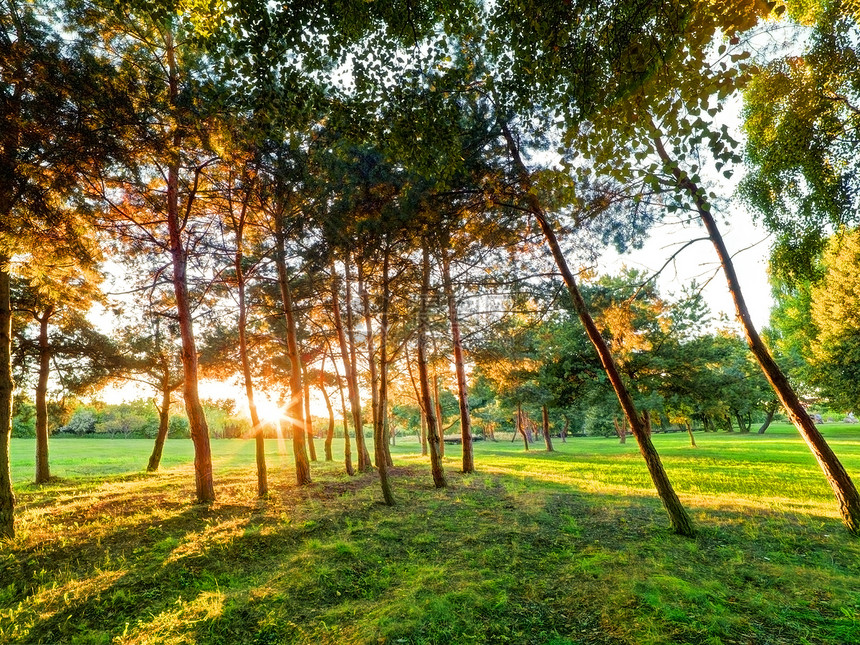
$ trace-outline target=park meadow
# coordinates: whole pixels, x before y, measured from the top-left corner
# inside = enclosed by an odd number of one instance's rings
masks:
[[[696,433],[697,448],[691,447],[686,433],[655,434],[652,438],[697,529],[693,539],[672,534],[635,443],[600,437],[570,437],[551,453],[502,440],[475,443],[476,473],[458,473],[459,446],[446,447],[447,488],[434,489],[428,461],[415,440],[392,446],[394,507],[384,505],[374,473],[348,477],[342,472],[342,442],[335,442],[335,461],[312,463],[313,484],[297,487],[288,444],[267,441],[271,489],[266,499],[257,498],[253,441],[213,440],[217,502],[195,505],[191,441],[168,440],[159,474],[144,473],[150,440],[57,438],[52,445],[55,478],[44,486],[31,484],[33,441],[12,441],[12,469],[19,505],[19,532],[0,549],[0,643],[332,643],[448,644],[453,643],[513,643],[549,645],[693,643],[844,644],[860,641],[860,543],[842,527],[829,487],[794,428],[779,423],[763,435]],[[860,427],[827,423],[821,429],[851,474],[860,472]]]

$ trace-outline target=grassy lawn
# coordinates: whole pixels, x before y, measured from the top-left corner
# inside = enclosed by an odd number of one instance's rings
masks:
[[[214,441],[217,503],[209,507],[194,506],[191,441],[168,441],[161,474],[142,474],[152,443],[143,440],[57,439],[51,442],[52,484],[32,486],[33,440],[13,440],[13,474],[19,506],[17,538],[0,546],[0,643],[207,643],[538,644],[542,645],[686,643],[860,644],[860,542],[842,529],[833,495],[809,452],[791,427],[777,426],[764,435],[696,434],[699,448],[690,448],[686,434],[655,435],[654,440],[677,491],[695,519],[699,534],[692,540],[671,535],[634,442],[594,438],[572,438],[548,455],[538,443],[526,454],[520,441],[476,444],[476,475],[457,473],[458,447],[447,446],[448,489],[437,491],[413,441],[394,447],[393,483],[398,506],[384,507],[373,474],[347,478],[338,462],[313,464],[314,485],[297,490],[288,446],[269,444],[270,498],[256,500],[252,441]],[[860,427],[829,425],[822,429],[850,473],[860,484]]]

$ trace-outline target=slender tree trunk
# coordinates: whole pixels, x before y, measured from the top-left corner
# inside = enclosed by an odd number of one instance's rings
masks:
[[[517,403],[517,421],[516,426],[518,434],[521,434],[524,442],[525,450],[528,451],[530,450],[528,437],[526,432],[524,415],[522,411],[521,403]]]
[[[313,421],[310,408],[310,384],[308,376],[307,367],[302,360],[302,368],[301,372],[302,376],[303,408],[303,417],[305,421],[304,425],[307,436],[307,443],[311,462],[317,462],[317,456],[315,446],[315,433]]]
[[[430,267],[428,241],[425,236],[422,241],[422,277],[419,312],[418,349],[418,364],[419,380],[421,391],[421,404],[423,408],[427,424],[428,443],[431,463],[431,470],[435,486],[440,489],[447,486],[443,466],[441,449],[442,439],[434,412],[430,388],[427,358],[428,303],[430,291]]]
[[[439,383],[439,379],[436,373],[435,364],[434,366],[432,375],[433,393],[433,401],[437,422],[439,428],[440,442],[440,455],[444,457],[445,448],[444,439],[444,431],[442,430],[443,418],[441,403]]]
[[[547,451],[550,452],[554,451],[550,434],[548,414],[547,406],[543,404],[542,409],[542,416],[543,434]]]
[[[564,426],[561,433],[561,438],[563,443],[566,443],[566,438],[568,434],[570,423],[568,416],[564,416]]]
[[[447,250],[443,248],[441,253],[442,261],[442,276],[448,307],[451,330],[453,353],[458,390],[458,401],[460,413],[462,450],[462,472],[467,473],[474,472],[474,459],[467,385],[457,304],[450,274],[450,261]]]
[[[562,251],[554,231],[544,213],[536,192],[531,191],[531,180],[519,154],[519,150],[507,126],[503,125],[503,132],[518,173],[530,211],[536,218],[570,294],[575,308],[589,338],[597,351],[603,367],[626,416],[659,496],[669,517],[672,530],[680,535],[689,536],[694,535],[693,525],[673,488],[651,439],[643,426],[632,397],[623,381],[608,347],[592,318]]]
[[[53,305],[49,305],[38,319],[40,327],[39,340],[39,365],[38,380],[35,394],[36,422],[35,430],[36,436],[35,483],[39,484],[48,482],[50,478],[48,435],[47,390],[50,371],[51,349],[48,335],[49,321],[54,309]]]
[[[361,413],[361,406],[357,382],[357,368],[351,302],[351,293],[349,275],[349,253],[344,260],[345,280],[345,298],[347,314],[347,328],[349,341],[347,345],[347,335],[344,330],[339,303],[339,293],[336,277],[333,281],[333,315],[342,357],[349,396],[352,416],[356,437],[356,444],[358,456],[358,470],[363,472],[371,468],[369,455],[364,440]],[[332,265],[333,276],[337,276],[334,265]]]
[[[380,360],[379,388],[374,405],[374,429],[373,433],[376,465],[379,472],[380,482],[384,500],[387,505],[393,506],[395,502],[391,488],[389,475],[390,457],[387,451],[387,442],[386,429],[388,388],[387,377],[387,365],[388,361],[387,350],[388,317],[389,297],[389,267],[390,251],[386,243],[383,262],[382,293],[383,297],[380,326]],[[363,295],[368,332],[369,346],[368,344],[369,359],[373,364],[374,356],[370,332],[369,303],[365,289]]]
[[[685,425],[686,425],[686,428],[691,444],[692,447],[697,447],[694,435],[692,429],[691,424],[688,420]]]
[[[167,176],[166,205],[167,224],[173,271],[173,282],[181,340],[181,357],[183,368],[183,394],[195,455],[194,459],[196,494],[198,503],[212,503],[215,498],[209,430],[200,400],[198,388],[198,359],[193,330],[193,324],[187,279],[187,250],[182,239],[184,228],[184,221],[179,211],[179,172],[181,163],[180,152],[183,141],[183,131],[176,125],[173,134],[171,149],[167,153],[169,160]],[[175,57],[175,50],[172,33],[166,32],[170,104],[178,109],[178,76]],[[189,195],[185,208],[190,211],[193,195]]]
[[[366,348],[370,380],[371,396],[372,425],[374,429],[375,465],[379,469],[380,458],[384,455],[376,449],[376,429],[380,419],[378,378],[375,346],[369,295],[365,281],[364,271],[362,262],[357,262],[357,284],[364,317],[366,337]]]
[[[318,387],[323,395],[328,414],[328,427],[324,444],[325,457],[325,461],[333,461],[332,446],[334,435],[334,428],[335,424],[333,408],[327,391],[325,385],[321,371],[321,377],[318,383]]]
[[[236,274],[238,297],[238,330],[240,358],[246,398],[248,403],[255,441],[255,454],[257,471],[258,491],[258,497],[265,497],[268,493],[267,470],[265,455],[265,443],[262,424],[260,421],[256,404],[248,350],[247,335],[247,309],[245,287],[245,277],[243,267],[243,252],[242,248],[245,213],[247,206],[247,201],[243,206],[241,220],[235,227],[237,249],[235,254],[234,263]]]
[[[655,147],[663,163],[671,169],[679,187],[687,192],[695,204],[700,218],[707,230],[724,272],[747,343],[782,405],[819,464],[836,497],[842,519],[848,531],[855,535],[860,535],[860,496],[851,478],[802,405],[796,393],[770,353],[754,326],[746,304],[732,260],[712,214],[704,192],[689,178],[667,154],[656,126],[652,123]]]
[[[0,537],[12,538],[15,534],[14,519],[15,498],[12,487],[10,467],[10,451],[12,424],[12,407],[14,388],[11,364],[11,325],[12,319],[10,277],[8,270],[9,257],[0,253]]]
[[[619,444],[625,444],[626,440],[627,430],[626,423],[619,423],[617,418],[614,417],[613,420],[615,427],[617,436],[619,437]]]
[[[426,457],[428,453],[427,436],[427,424],[419,386],[414,376],[411,364],[411,360],[407,351],[405,356],[408,374],[412,383],[419,410],[420,423],[419,438],[421,446],[421,455]]]
[[[287,411],[288,422],[290,426],[296,467],[296,475],[298,486],[311,484],[311,475],[306,446],[306,436],[302,421],[304,415],[303,408],[303,397],[301,372],[302,370],[297,338],[297,333],[294,308],[286,265],[285,236],[280,213],[275,220],[276,232],[276,252],[275,257],[277,268],[279,285],[286,324],[287,344],[287,352],[290,363],[290,398]]]
[[[342,407],[343,424],[344,446],[344,452],[345,470],[349,476],[353,476],[355,473],[353,466],[351,444],[348,427],[349,426],[347,408],[340,376],[337,367],[337,363],[333,361],[334,370],[338,385],[338,390]]]
[[[167,438],[169,430],[169,419],[171,400],[171,394],[174,388],[169,381],[169,369],[167,357],[163,355],[162,360],[163,377],[161,383],[161,405],[158,409],[159,417],[159,429],[154,443],[153,450],[149,459],[147,467],[147,472],[157,472],[160,466],[160,461],[162,457],[164,444]]]
[[[378,427],[380,457],[385,460],[388,469],[393,467],[393,460],[391,455],[389,442],[390,434],[390,428],[388,410],[388,398],[389,386],[388,379],[389,359],[388,347],[390,304],[390,244],[387,239],[384,248],[382,279],[382,316],[379,334],[380,338],[379,383],[379,396],[375,428]]]

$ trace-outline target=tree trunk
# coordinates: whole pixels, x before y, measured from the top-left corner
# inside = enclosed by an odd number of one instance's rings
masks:
[[[419,386],[415,379],[412,368],[408,350],[405,350],[405,360],[409,376],[412,383],[419,410],[420,423],[419,438],[421,445],[421,455],[425,457],[428,453],[427,438],[427,426],[421,394]]]
[[[685,425],[686,425],[686,429],[691,443],[691,447],[697,447],[694,435],[692,429],[691,424],[688,420]]]
[[[756,433],[760,435],[765,433],[769,426],[772,422],[776,412],[778,408],[778,403],[775,399],[773,402],[766,407],[766,419]]]
[[[285,237],[281,218],[279,214],[276,218],[276,250],[275,257],[286,325],[287,343],[287,352],[290,363],[290,398],[287,411],[288,421],[291,431],[296,469],[296,477],[298,485],[306,485],[311,483],[311,475],[306,446],[306,436],[302,421],[304,415],[301,370],[302,370],[297,338],[297,334],[293,303],[286,266]]]
[[[13,538],[15,534],[14,519],[15,499],[12,486],[10,467],[10,451],[12,424],[12,407],[14,388],[11,364],[11,325],[12,321],[10,275],[7,270],[10,258],[0,252],[0,537]]]
[[[364,441],[361,408],[357,379],[356,353],[353,329],[353,320],[351,304],[351,293],[349,275],[349,254],[347,253],[344,261],[345,281],[345,301],[347,316],[347,328],[349,343],[347,345],[347,334],[344,330],[339,303],[339,293],[336,278],[333,282],[333,314],[345,372],[352,416],[356,438],[356,445],[358,456],[358,468],[360,472],[368,471],[371,467],[369,455]],[[334,265],[332,266],[333,275],[337,276]]]
[[[375,423],[375,442],[377,429],[379,437],[378,446],[380,457],[385,460],[387,468],[393,468],[393,462],[389,446],[390,429],[388,410],[388,395],[389,389],[388,376],[389,362],[388,345],[390,302],[390,249],[389,242],[386,238],[383,259],[382,284],[382,306],[380,331],[379,392],[377,412],[378,417]]]
[[[622,424],[619,423],[617,418],[614,417],[613,420],[615,427],[617,436],[619,437],[619,444],[626,444],[626,435],[627,433],[626,422]]]
[[[462,453],[462,470],[465,474],[474,472],[474,460],[467,386],[459,319],[457,305],[450,274],[450,260],[446,249],[442,249],[442,278],[447,301],[451,330],[453,354],[458,391],[458,401],[460,413]]]
[[[161,405],[158,409],[159,417],[159,429],[154,443],[153,450],[149,459],[147,467],[147,472],[157,472],[160,466],[160,461],[162,457],[164,444],[166,440],[169,430],[169,419],[171,399],[171,394],[174,388],[169,381],[169,369],[167,356],[162,356],[162,363],[163,375],[161,385],[161,394],[162,396]]]
[[[307,441],[311,462],[317,462],[317,456],[315,446],[315,432],[310,407],[310,384],[306,365],[302,360],[302,371],[303,413],[303,417],[305,421],[304,425],[307,437]]]
[[[169,158],[166,195],[167,223],[173,271],[173,282],[181,340],[181,357],[183,368],[183,390],[185,407],[195,454],[194,459],[196,496],[198,503],[212,503],[215,498],[209,430],[199,396],[198,385],[198,362],[187,279],[187,250],[182,239],[184,220],[179,211],[179,172],[181,163],[180,152],[183,141],[183,131],[176,125],[173,134],[171,149],[166,153]],[[182,109],[178,104],[178,76],[176,66],[174,42],[172,32],[166,32],[170,105],[177,109]],[[193,195],[189,195],[185,210],[191,211]]]
[[[420,296],[418,342],[418,368],[421,393],[421,401],[427,425],[428,442],[433,480],[437,488],[447,487],[442,461],[441,446],[442,442],[433,408],[433,402],[430,391],[430,386],[427,362],[427,347],[428,305],[430,286],[430,267],[428,241],[425,237],[422,241],[422,280]]]
[[[434,366],[432,375],[433,391],[433,403],[436,415],[437,423],[439,428],[440,442],[440,455],[444,458],[445,447],[442,427],[443,421],[443,415],[441,405],[440,391],[439,384],[439,380]]]
[[[525,421],[520,402],[517,405],[517,425],[516,423],[517,430],[522,436],[524,442],[525,450],[528,451],[530,450],[529,444],[529,440],[526,432],[525,425]]]
[[[566,438],[568,434],[570,423],[568,416],[564,416],[564,426],[561,433],[561,438],[563,443],[566,443]]]
[[[680,535],[693,536],[694,531],[692,523],[670,482],[650,437],[643,427],[631,395],[623,381],[608,347],[592,318],[562,251],[554,231],[544,213],[536,193],[532,191],[530,178],[519,154],[518,148],[507,126],[503,124],[502,129],[519,176],[530,211],[536,218],[570,294],[575,308],[590,340],[594,346],[631,428],[659,496],[669,517],[672,530]]]
[[[386,431],[388,386],[387,379],[387,365],[388,361],[387,346],[389,296],[389,271],[390,251],[387,245],[384,252],[382,283],[383,298],[380,325],[380,376],[378,394],[374,403],[374,416],[373,433],[376,465],[379,472],[381,487],[385,503],[391,507],[395,504],[389,477],[390,457],[388,451]],[[370,333],[369,302],[365,289],[363,296],[368,332],[368,345],[369,359],[373,364],[374,354]]]
[[[549,427],[549,422],[547,406],[543,404],[542,409],[542,416],[543,434],[547,451],[550,452],[554,451],[551,438]]]
[[[50,370],[51,349],[48,334],[49,321],[54,309],[53,305],[49,305],[38,319],[40,327],[39,340],[39,363],[38,380],[35,395],[36,421],[35,429],[36,435],[35,483],[40,484],[48,482],[50,478],[50,471],[48,455],[48,438],[47,389]]]
[[[343,391],[342,382],[337,368],[337,364],[333,359],[333,364],[336,378],[338,383],[338,390],[342,406],[343,426],[344,448],[344,460],[346,473],[352,477],[355,473],[353,466],[351,444],[348,428],[349,423],[346,403]]]
[[[357,262],[357,284],[365,322],[366,342],[366,348],[370,380],[371,398],[371,422],[374,429],[374,441],[375,453],[374,458],[375,466],[379,468],[380,455],[376,449],[375,440],[375,435],[379,413],[379,403],[378,380],[375,351],[375,346],[372,325],[372,318],[369,297],[365,282],[362,262]]]
[[[655,147],[663,163],[671,169],[679,187],[687,192],[695,204],[700,218],[707,230],[724,272],[747,343],[783,407],[815,457],[835,495],[843,521],[848,531],[855,535],[860,535],[860,495],[847,472],[802,405],[797,395],[765,345],[754,326],[742,293],[739,281],[730,255],[710,210],[703,191],[683,173],[666,152],[656,126],[652,123]]]
[[[333,407],[332,406],[329,395],[325,387],[323,376],[323,372],[321,371],[321,376],[318,382],[318,387],[323,395],[328,414],[328,426],[324,445],[325,457],[325,461],[333,461],[332,446],[334,435],[334,428],[335,424]]]
[[[421,453],[422,456],[428,456],[428,442],[427,421],[423,405],[419,397],[420,419],[420,431]]]
[[[247,344],[247,310],[245,288],[245,277],[243,267],[243,238],[244,222],[247,205],[247,201],[243,206],[241,219],[235,227],[237,249],[235,254],[234,263],[236,274],[238,297],[238,330],[240,359],[246,397],[249,408],[255,442],[255,454],[257,471],[258,497],[265,497],[268,493],[267,470],[265,455],[265,443],[262,425],[260,421],[255,401],[255,397]]]

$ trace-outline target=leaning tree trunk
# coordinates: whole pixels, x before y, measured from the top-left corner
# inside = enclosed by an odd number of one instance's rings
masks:
[[[349,274],[349,254],[347,253],[344,262],[345,284],[345,302],[347,318],[347,329],[345,334],[339,303],[339,290],[335,280],[333,280],[333,315],[337,332],[347,384],[352,417],[355,430],[358,467],[359,472],[367,471],[372,467],[364,439],[361,408],[356,369],[356,353],[353,328],[353,319],[351,303],[351,292]],[[337,276],[334,265],[332,266],[333,275]],[[349,341],[347,345],[347,335]]]
[[[686,425],[686,429],[691,443],[691,447],[697,447],[697,446],[690,421],[688,420],[685,425]]]
[[[11,324],[12,320],[10,278],[7,268],[10,258],[0,252],[0,537],[12,538],[15,534],[14,521],[14,513],[15,499],[12,486],[10,467],[10,452],[12,421],[12,407],[14,388],[11,364]]]
[[[756,434],[764,434],[772,422],[779,405],[778,401],[774,400],[774,401],[766,406],[766,418],[765,420],[758,430]]]
[[[36,424],[35,430],[36,436],[35,483],[39,484],[48,482],[50,478],[50,471],[48,455],[48,434],[47,391],[50,368],[51,351],[48,334],[49,321],[54,309],[53,305],[49,305],[38,319],[40,324],[39,343],[39,367],[37,387],[35,392]]]
[[[597,351],[603,367],[629,423],[658,494],[670,519],[672,531],[685,536],[692,536],[694,532],[692,523],[671,484],[656,450],[637,410],[632,397],[622,379],[613,357],[590,314],[571,270],[568,265],[553,229],[550,225],[531,183],[530,177],[521,159],[518,148],[507,126],[503,124],[502,129],[522,185],[529,210],[537,220],[572,299],[574,307],[585,329],[587,335]]]
[[[430,289],[430,267],[428,241],[425,237],[422,241],[422,279],[420,295],[418,340],[417,341],[419,382],[421,391],[421,404],[427,424],[428,444],[430,454],[431,468],[434,483],[437,488],[442,488],[447,486],[443,467],[441,449],[442,440],[433,408],[433,402],[430,392],[430,386],[427,362],[427,346],[428,304]]]
[[[462,452],[462,472],[467,473],[474,472],[474,459],[467,385],[457,304],[450,275],[450,260],[446,250],[442,248],[442,278],[448,306],[452,340],[453,354],[458,390],[458,401],[460,413]]]
[[[311,475],[306,446],[306,435],[302,420],[304,415],[301,371],[302,370],[297,338],[297,332],[293,303],[286,266],[285,235],[280,214],[276,218],[276,250],[275,257],[278,275],[278,279],[286,325],[287,345],[287,352],[290,363],[290,397],[287,411],[288,423],[290,423],[296,470],[297,485],[306,485],[311,483]]]
[[[799,398],[759,335],[753,323],[740,286],[733,262],[712,214],[704,193],[678,166],[668,155],[656,127],[652,122],[654,146],[665,166],[670,168],[680,188],[686,192],[694,202],[699,216],[707,230],[724,272],[747,343],[786,412],[815,457],[835,495],[844,524],[851,534],[860,536],[860,496],[851,478],[802,405]]]

